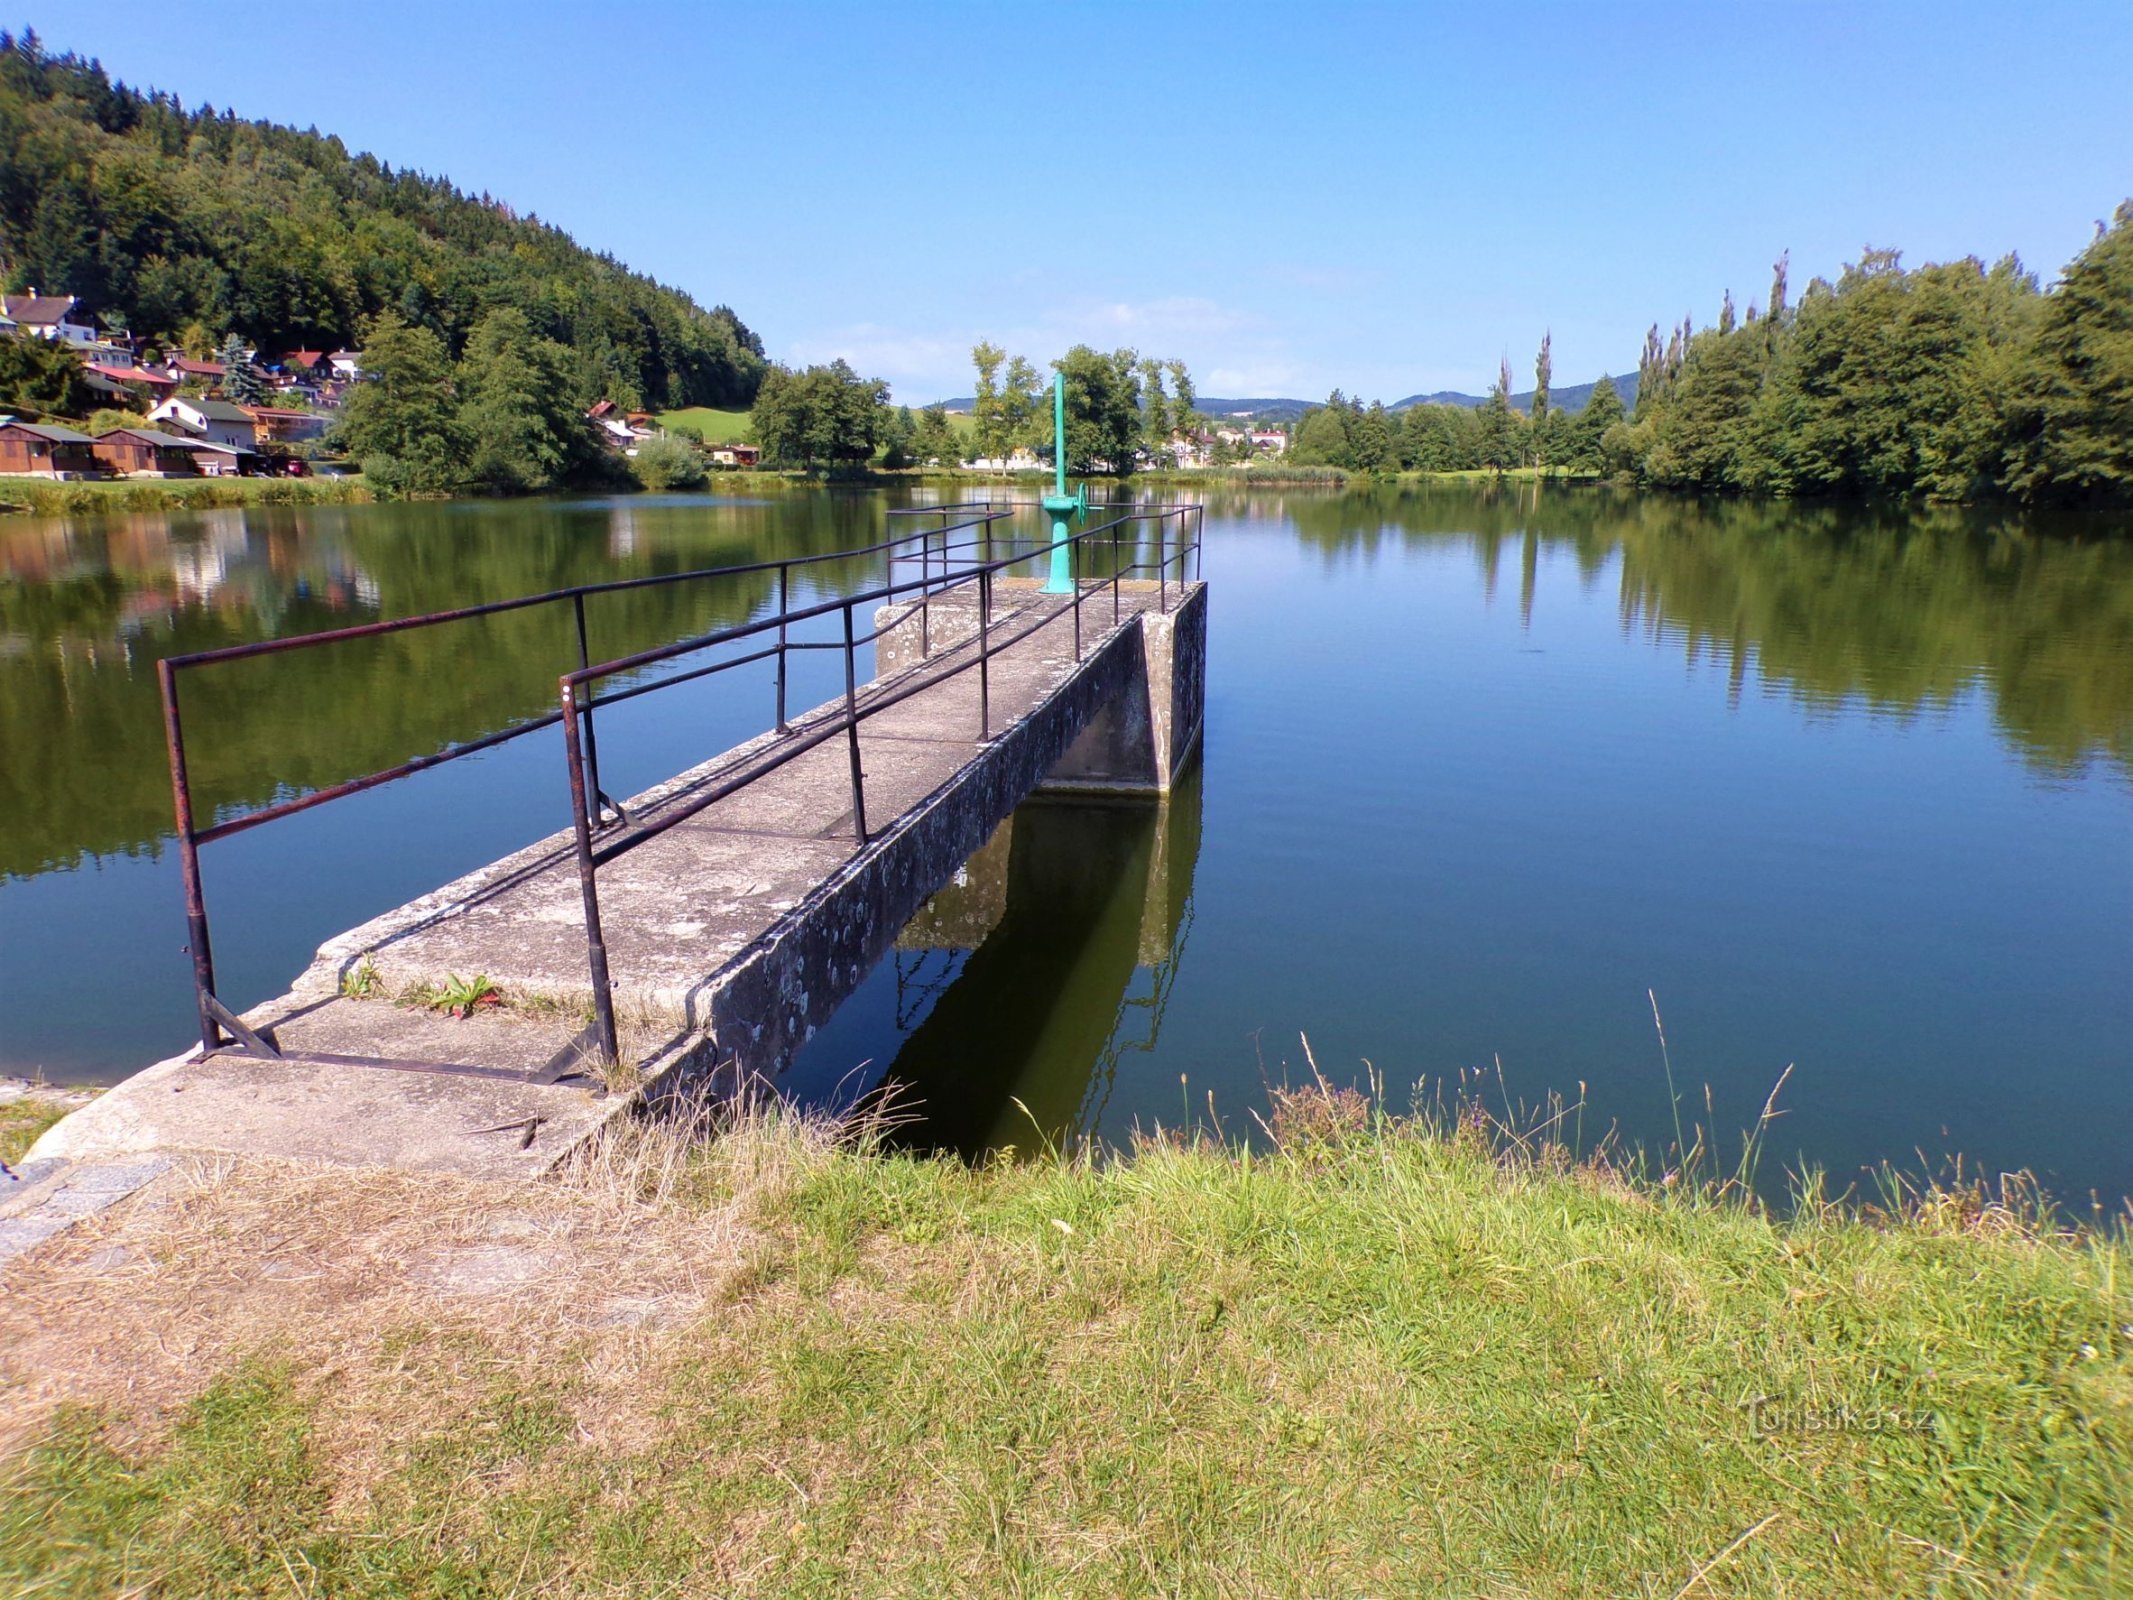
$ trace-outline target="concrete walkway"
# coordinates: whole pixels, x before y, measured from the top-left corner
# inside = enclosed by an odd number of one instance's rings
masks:
[[[860,724],[869,843],[855,838],[847,743],[841,732],[599,870],[598,883],[626,1059],[615,1086],[659,1091],[681,1082],[775,1073],[863,977],[915,911],[1049,773],[1065,772],[1076,785],[1164,787],[1198,734],[1204,670],[1205,587],[1170,585],[1166,613],[1151,582],[1122,584],[1116,624],[1108,587],[1084,597],[1082,660],[1076,661],[1071,600],[1007,582],[995,589],[990,742],[980,734],[975,645],[975,597],[960,593],[932,603],[929,653],[919,657],[916,616],[900,613],[876,651],[884,670],[862,693],[863,705],[914,693]],[[638,1094],[609,1094],[583,1040],[590,993],[575,851],[565,831],[328,942],[289,993],[244,1014],[287,1054],[363,1056],[487,1066],[512,1076],[470,1077],[301,1060],[279,1063],[226,1054],[176,1057],[137,1074],[47,1132],[30,1154],[44,1162],[109,1162],[158,1151],[205,1150],[503,1176],[542,1172]],[[840,699],[625,802],[630,817],[648,818],[738,773],[762,767],[842,714]],[[510,1003],[462,1021],[384,998],[458,974],[488,976]]]

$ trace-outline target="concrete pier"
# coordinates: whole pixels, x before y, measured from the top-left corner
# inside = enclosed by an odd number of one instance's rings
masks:
[[[991,739],[980,738],[976,595],[964,590],[878,618],[877,677],[860,692],[860,706],[916,690],[859,724],[869,841],[856,841],[847,751],[839,733],[600,869],[598,883],[628,1075],[649,1095],[776,1074],[891,947],[909,919],[1037,788],[1165,793],[1201,735],[1206,667],[1205,585],[1141,583],[1102,585],[1084,592],[1077,661],[1072,598],[1005,581],[994,586],[993,635],[1023,637],[994,649],[987,665]],[[573,836],[563,831],[329,941],[288,993],[244,1015],[287,1053],[462,1062],[532,1076],[577,1067],[590,991]],[[600,1093],[585,1076],[541,1084],[517,1076],[465,1077],[303,1061],[281,1063],[193,1053],[148,1068],[48,1132],[33,1157],[74,1160],[161,1149],[203,1149],[494,1174],[545,1169],[635,1095]],[[624,802],[640,818],[759,765],[841,716],[839,699]],[[462,1022],[385,998],[456,975],[489,977],[510,1003]]]

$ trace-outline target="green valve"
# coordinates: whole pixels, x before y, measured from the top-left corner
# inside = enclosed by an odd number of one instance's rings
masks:
[[[1041,499],[1042,509],[1052,517],[1052,545],[1050,571],[1044,593],[1071,594],[1074,590],[1068,544],[1068,517],[1073,516],[1085,521],[1088,511],[1086,483],[1080,484],[1072,495],[1067,493],[1065,450],[1065,374],[1061,371],[1054,374],[1054,436],[1055,490]]]

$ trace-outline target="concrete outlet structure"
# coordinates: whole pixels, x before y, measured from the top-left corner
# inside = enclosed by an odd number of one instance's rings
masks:
[[[760,767],[760,776],[600,868],[596,879],[625,1056],[650,1095],[775,1076],[886,953],[930,896],[953,879],[1034,791],[1166,794],[1202,735],[1208,603],[1204,584],[1090,584],[1076,597],[1004,580],[993,587],[982,671],[976,595],[967,587],[882,615],[876,677],[859,692],[859,756],[869,837],[856,838],[850,757],[835,700],[624,803],[630,817],[649,817]],[[590,993],[575,838],[563,831],[328,942],[288,994],[245,1013],[291,1057],[340,1055],[343,1062],[180,1056],[136,1076],[50,1130],[33,1155],[78,1160],[156,1149],[193,1148],[496,1174],[544,1169],[626,1102],[569,1073],[588,1047],[578,1030]],[[455,975],[485,974],[512,1004],[462,1024],[384,998]],[[468,1078],[345,1064],[348,1056],[470,1063],[529,1077]]]

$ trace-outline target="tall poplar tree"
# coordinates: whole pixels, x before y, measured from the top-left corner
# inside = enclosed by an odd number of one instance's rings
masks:
[[[998,376],[1006,356],[1004,350],[988,341],[980,341],[971,352],[976,374],[973,407],[977,456],[1003,461],[1008,452],[1008,427],[1001,401]]]
[[[1510,372],[1507,357],[1501,359],[1499,377],[1481,408],[1481,439],[1480,464],[1500,474],[1518,462],[1517,418],[1509,406]]]
[[[1534,442],[1534,459],[1536,467],[1545,466],[1546,444],[1546,425],[1549,413],[1549,396],[1552,367],[1551,351],[1552,333],[1545,330],[1536,363],[1536,379],[1531,418]]]

